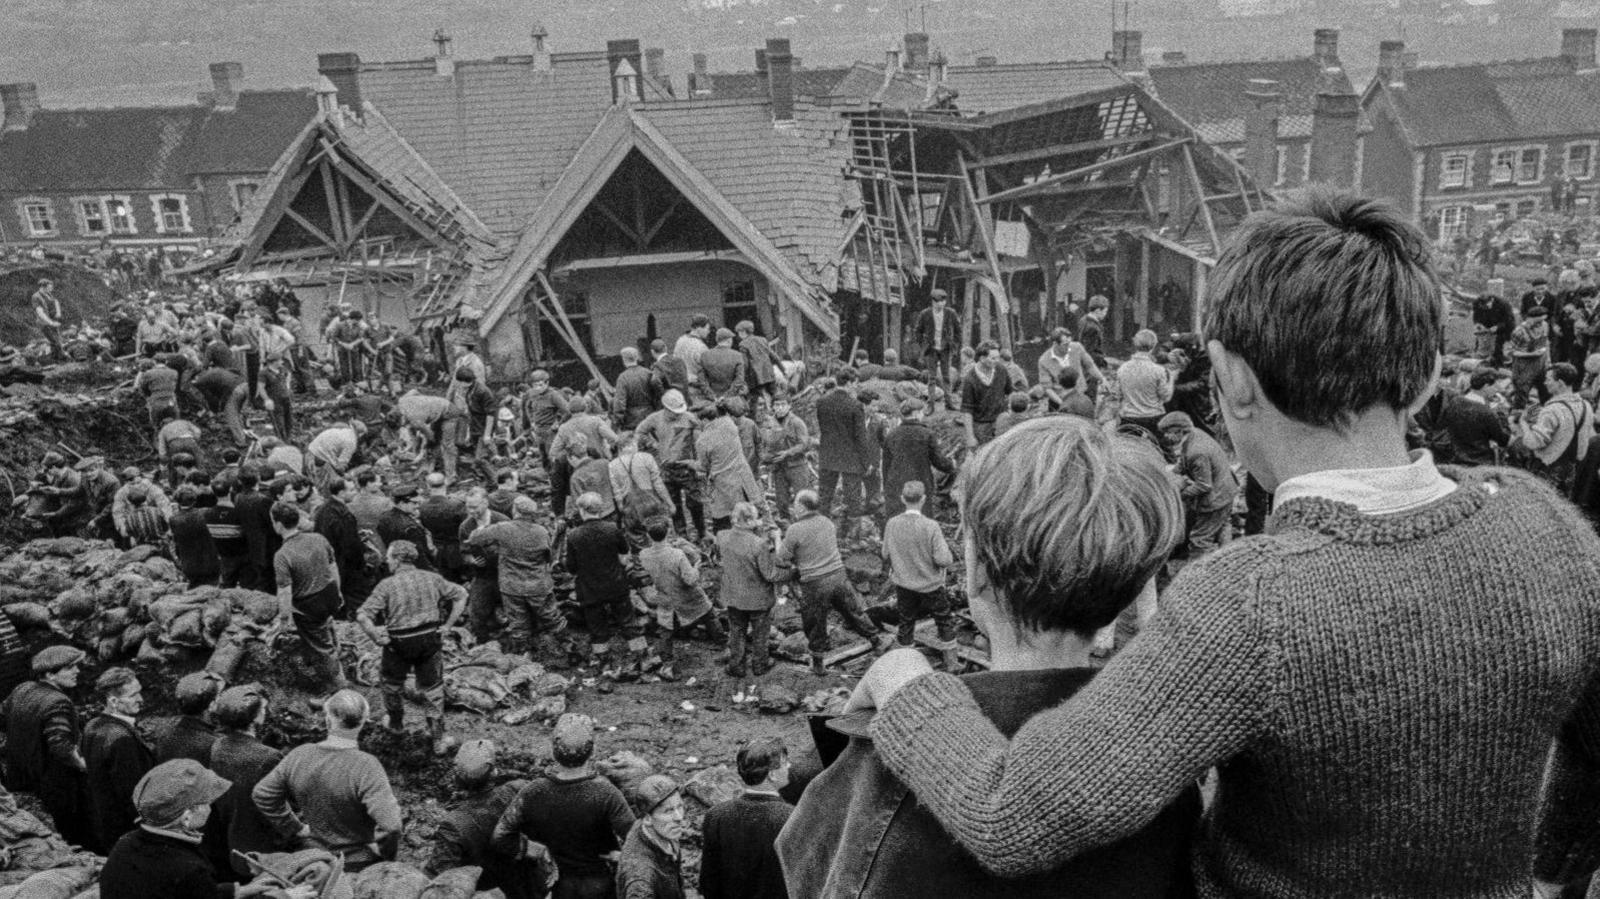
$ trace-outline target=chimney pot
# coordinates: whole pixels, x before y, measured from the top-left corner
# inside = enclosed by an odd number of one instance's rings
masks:
[[[363,102],[360,84],[360,73],[361,61],[358,54],[353,52],[336,52],[318,54],[318,72],[329,81],[334,88],[339,106],[350,110],[355,117],[360,118],[363,114]]]
[[[27,130],[33,117],[41,108],[36,84],[30,82],[0,85],[0,106],[3,106],[3,124],[0,124],[0,129],[7,132]]]
[[[1329,184],[1345,188],[1354,187],[1358,136],[1359,96],[1348,93],[1318,93],[1315,98],[1312,123],[1312,133],[1309,150],[1309,179],[1314,182]]]
[[[1336,28],[1319,28],[1314,30],[1314,56],[1324,69],[1340,66],[1338,47],[1339,42],[1340,30]]]
[[[885,58],[886,74],[891,76],[900,70],[901,66],[901,51],[898,45],[892,44],[885,50]]]
[[[712,92],[712,84],[708,71],[708,56],[704,53],[693,53],[692,58],[692,72],[690,76],[690,95],[698,97],[709,96]]]
[[[548,32],[542,23],[537,23],[531,28],[530,37],[533,45],[532,60],[532,70],[537,73],[549,72],[551,68],[550,54],[547,45]]]
[[[1561,55],[1577,70],[1591,70],[1597,68],[1596,57],[1597,29],[1593,28],[1568,28],[1563,30]]]
[[[912,32],[904,35],[903,42],[905,54],[905,67],[907,71],[922,73],[927,71],[930,58],[930,35],[923,32]]]
[[[1280,109],[1281,95],[1278,82],[1270,79],[1252,79],[1247,83],[1246,96],[1249,102],[1246,108],[1244,166],[1259,186],[1269,188],[1276,183]]]
[[[758,75],[766,76],[768,70],[768,61],[766,48],[757,48],[755,51],[755,70]]]
[[[623,104],[641,101],[643,97],[641,82],[643,64],[639,41],[635,39],[607,41],[607,50],[612,80],[614,104]]]
[[[1118,30],[1113,32],[1113,61],[1121,68],[1128,71],[1141,71],[1145,68],[1142,50],[1142,32],[1137,30]]]
[[[1185,51],[1165,51],[1162,55],[1162,61],[1163,65],[1174,66],[1188,64],[1187,55]]]
[[[795,99],[791,45],[789,39],[775,38],[767,41],[765,55],[768,71],[768,87],[774,122],[780,124],[793,121],[795,117]]]
[[[211,63],[209,70],[213,85],[212,101],[215,108],[223,110],[236,109],[243,82],[243,64],[238,62]]]
[[[1403,87],[1406,52],[1404,41],[1394,40],[1380,41],[1377,75],[1380,82],[1390,87]]]

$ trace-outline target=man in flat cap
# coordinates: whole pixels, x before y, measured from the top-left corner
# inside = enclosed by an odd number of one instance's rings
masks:
[[[417,548],[418,556],[414,566],[425,571],[434,571],[432,539],[427,530],[420,522],[420,500],[418,488],[410,484],[402,484],[392,489],[390,497],[394,505],[379,518],[376,532],[385,547],[399,540],[409,541]]]
[[[122,837],[112,849],[100,876],[101,899],[216,899],[223,896],[239,899],[272,893],[288,899],[314,899],[318,888],[307,883],[281,890],[269,883],[239,885],[218,884],[211,867],[200,847],[201,835],[211,814],[212,803],[224,796],[232,784],[191,759],[178,759],[161,764],[146,774],[134,787],[132,798],[138,812],[139,826]]]
[[[182,758],[192,759],[210,767],[212,748],[217,735],[207,716],[223,685],[221,677],[209,671],[197,671],[184,676],[176,684],[174,695],[180,715],[165,723],[153,745],[156,761],[160,763]]]
[[[528,782],[523,779],[514,779],[495,786],[496,751],[495,743],[485,739],[474,739],[463,744],[455,755],[453,773],[461,797],[445,816],[435,836],[434,852],[425,869],[432,877],[458,867],[473,866],[482,868],[475,889],[479,892],[500,889],[507,899],[541,899],[554,883],[557,873],[547,854],[536,859],[517,859],[494,850],[491,844],[495,828],[505,810]]]
[[[72,646],[58,645],[43,649],[30,660],[34,679],[18,685],[0,706],[0,722],[7,737],[4,752],[7,786],[16,791],[35,793],[51,817],[57,831],[72,845],[88,846],[94,841],[87,810],[85,778],[86,765],[78,747],[83,731],[69,691],[76,688],[85,654]]]
[[[360,626],[382,650],[381,664],[382,693],[390,731],[403,731],[405,704],[404,688],[407,675],[415,674],[417,688],[423,693],[426,726],[436,753],[443,755],[444,726],[443,633],[451,629],[464,611],[468,593],[464,587],[445,580],[439,573],[417,569],[418,549],[410,540],[396,540],[387,544],[387,562],[393,573],[377,585],[355,615]]]
[[[256,806],[251,795],[254,788],[282,759],[283,754],[259,740],[258,730],[265,722],[270,702],[264,690],[258,683],[227,688],[216,698],[213,714],[219,729],[211,751],[211,770],[233,783],[228,792],[217,804],[218,828],[225,836],[223,848],[245,853],[282,851],[286,846],[271,822]],[[242,879],[250,874],[247,864],[230,856],[220,870],[231,868]]]

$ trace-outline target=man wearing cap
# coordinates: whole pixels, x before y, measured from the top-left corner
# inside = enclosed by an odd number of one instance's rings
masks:
[[[51,346],[53,358],[57,361],[63,361],[61,330],[64,317],[61,305],[53,290],[54,284],[51,279],[45,278],[37,281],[37,288],[32,297],[36,327],[42,332]]]
[[[496,786],[496,746],[486,738],[466,741],[455,754],[453,772],[456,786],[461,796],[442,819],[434,839],[434,848],[425,870],[431,877],[459,867],[471,866],[481,868],[475,888],[478,893],[499,889],[507,899],[542,899],[556,879],[557,872],[547,853],[535,858],[518,859],[495,851],[492,845],[495,828],[506,809],[528,783],[525,779],[513,779]]]
[[[554,768],[544,776],[531,779],[508,805],[493,830],[492,845],[503,856],[523,860],[553,859],[559,878],[551,895],[556,899],[592,899],[612,896],[613,876],[611,863],[636,819],[623,795],[610,781],[598,776],[590,763],[594,748],[594,722],[586,715],[568,712],[558,719],[550,737]]]
[[[88,520],[88,508],[83,479],[64,455],[51,451],[42,456],[39,480],[29,491],[49,498],[46,510],[38,515],[38,519],[48,530],[52,537],[75,536]]]
[[[592,660],[606,666],[612,634],[619,631],[627,640],[627,649],[635,666],[642,661],[647,645],[643,635],[643,626],[630,601],[631,586],[623,560],[630,555],[631,549],[620,527],[606,517],[602,498],[592,492],[577,497],[576,507],[583,521],[566,533],[565,565],[574,575],[575,593],[589,631]]]
[[[1211,436],[1197,429],[1189,415],[1183,412],[1170,412],[1158,421],[1161,440],[1174,464],[1174,472],[1182,481],[1181,492],[1186,512],[1190,561],[1217,549],[1231,537],[1231,517],[1238,486],[1227,454]]]
[[[244,426],[244,406],[247,400],[247,386],[244,377],[228,368],[219,365],[206,369],[194,378],[193,385],[201,396],[208,410],[214,415],[221,415],[234,445],[242,448],[249,445]]]
[[[207,716],[222,687],[222,678],[210,671],[199,671],[183,676],[175,686],[174,696],[180,715],[166,722],[153,742],[154,758],[159,763],[182,758],[192,759],[210,767],[212,748],[217,735]]]
[[[329,698],[323,707],[328,736],[321,743],[298,745],[256,785],[251,797],[284,840],[298,838],[345,857],[345,870],[353,872],[396,857],[402,832],[402,813],[381,761],[358,748],[359,735],[371,711],[366,698],[354,690],[341,690]]]
[[[153,431],[161,426],[163,412],[170,410],[175,414],[177,409],[178,372],[161,362],[153,359],[142,359],[139,363],[139,373],[135,378],[133,388],[136,393],[145,396],[148,417]]]
[[[674,355],[663,339],[656,339],[651,342],[650,350],[652,357],[650,372],[652,381],[652,406],[659,406],[665,393],[669,390],[677,390],[685,396],[688,391],[687,368],[682,359]]]
[[[695,469],[706,479],[705,502],[713,533],[729,528],[734,505],[739,502],[750,502],[759,506],[764,504],[764,490],[758,485],[744,449],[737,423],[729,411],[729,403],[743,404],[742,399],[735,397],[725,401],[718,401],[701,412],[703,425],[697,443]]]
[[[1542,276],[1533,278],[1530,282],[1530,290],[1524,293],[1520,300],[1521,315],[1525,318],[1530,316],[1533,308],[1542,307],[1549,311],[1554,302],[1550,295],[1548,279]]]
[[[773,398],[770,415],[761,421],[759,441],[761,460],[769,472],[775,496],[775,504],[780,514],[786,514],[795,494],[798,490],[815,488],[815,479],[807,459],[812,443],[807,426],[800,416],[792,414],[789,397],[780,394]]]
[[[156,437],[157,460],[168,469],[169,483],[172,478],[172,459],[177,454],[186,452],[198,460],[201,456],[200,441],[203,435],[202,429],[192,422],[177,416],[174,409],[173,415],[159,426]]]
[[[674,506],[673,515],[674,524],[680,533],[687,533],[686,522],[692,522],[696,534],[705,535],[704,511],[700,496],[698,475],[694,469],[699,422],[697,417],[689,412],[683,393],[675,389],[669,389],[662,396],[663,408],[649,415],[636,431],[641,449],[655,456]]]
[[[388,729],[399,734],[404,728],[406,676],[414,673],[418,690],[422,693],[426,728],[435,745],[435,752],[442,755],[444,732],[443,638],[442,633],[453,627],[465,609],[467,590],[434,572],[419,570],[415,565],[419,550],[408,540],[390,541],[386,555],[392,574],[379,583],[355,615],[360,626],[382,650],[380,669]],[[441,609],[449,609],[440,620]]]
[[[458,531],[465,567],[471,578],[468,588],[468,616],[469,626],[476,641],[487,642],[495,627],[495,611],[500,602],[498,586],[498,559],[470,541],[476,531],[497,523],[509,521],[508,517],[492,509],[483,487],[473,487],[466,495],[466,515]]]
[[[549,449],[552,460],[557,459],[567,454],[568,443],[579,433],[586,438],[587,446],[596,448],[608,459],[618,440],[618,434],[590,401],[581,396],[573,399],[570,405],[570,417],[559,426]]]
[[[172,500],[161,486],[155,483],[138,466],[128,466],[120,471],[120,485],[113,497],[111,510],[113,523],[118,534],[126,537],[128,533],[129,493],[136,486],[144,488],[146,493],[146,505],[158,508],[170,518],[176,514]]]
[[[414,565],[425,571],[435,571],[434,554],[430,535],[418,519],[420,508],[419,490],[412,484],[403,484],[392,489],[390,496],[394,505],[379,518],[376,532],[384,547],[397,540],[408,540],[417,548],[418,555]]]
[[[237,885],[216,882],[211,863],[201,849],[202,835],[212,813],[212,804],[229,792],[230,782],[193,760],[183,759],[160,764],[142,777],[133,790],[132,800],[137,809],[139,826],[120,838],[111,850],[99,879],[101,899],[210,899],[275,895],[287,899],[315,899],[317,888],[306,883],[282,890],[269,883]]]
[[[363,314],[358,310],[350,310],[343,314],[329,325],[325,335],[334,346],[338,375],[342,384],[351,384],[363,379],[364,344],[366,340],[366,327]]]
[[[673,355],[682,360],[685,367],[687,384],[692,387],[703,382],[703,374],[701,370],[701,358],[708,348],[706,342],[711,332],[710,318],[702,314],[696,314],[692,316],[689,329],[677,339],[673,349]]]
[[[652,379],[651,372],[640,364],[640,354],[636,347],[626,346],[621,349],[620,354],[624,368],[616,378],[612,402],[612,421],[619,430],[634,430],[654,410],[656,397],[651,389]]]
[[[325,689],[340,690],[345,682],[338,654],[337,638],[332,621],[343,605],[337,565],[332,547],[323,536],[300,527],[301,510],[290,503],[279,502],[270,507],[273,525],[282,542],[274,557],[274,567],[280,613],[278,626],[281,630],[293,624]]]
[[[57,831],[71,844],[88,846],[94,843],[87,802],[84,760],[79,748],[82,730],[75,706],[67,691],[76,688],[85,653],[68,645],[55,645],[36,653],[30,662],[34,678],[17,686],[0,706],[0,723],[7,738],[3,749],[7,787],[17,791],[34,793],[51,817]]]
[[[940,448],[936,437],[925,421],[926,402],[916,397],[910,397],[900,403],[901,423],[886,434],[883,450],[885,515],[891,518],[905,509],[900,490],[910,481],[919,481],[926,485],[935,485],[934,470],[947,475],[954,471],[953,463]],[[929,486],[928,494],[937,496],[936,490]]]
[[[551,533],[537,521],[538,505],[532,498],[519,495],[514,499],[512,520],[479,526],[471,533],[467,546],[471,553],[482,558],[495,560],[496,582],[509,625],[508,651],[513,654],[525,653],[555,666],[565,662],[567,623],[554,598],[551,571],[553,550]],[[492,619],[492,611],[479,610],[474,617]],[[486,626],[488,621],[480,621],[474,626]]]
[[[1549,310],[1541,305],[1536,305],[1527,311],[1525,319],[1513,332],[1509,342],[1514,390],[1513,407],[1521,407],[1527,404],[1531,395],[1542,386],[1545,370],[1550,366],[1552,333],[1548,318]]]
[[[843,368],[836,373],[836,387],[817,401],[816,409],[819,437],[818,452],[819,494],[824,514],[831,514],[835,492],[842,486],[843,496],[845,532],[852,531],[863,508],[864,473],[878,461],[868,430],[865,409],[852,393],[855,376],[853,369]]]
[[[453,484],[457,479],[459,459],[463,453],[470,455],[481,483],[490,483],[494,476],[489,463],[492,456],[490,442],[498,407],[494,392],[480,380],[475,370],[469,366],[456,367],[446,395],[452,405],[441,426],[441,453],[445,475]]]
[[[619,856],[616,879],[618,899],[682,899],[686,896],[682,876],[682,840],[686,833],[686,807],[678,784],[671,777],[653,773],[639,782],[634,789],[634,809],[639,818],[627,836]]]
[[[95,838],[92,848],[101,853],[108,852],[125,833],[134,828],[137,816],[132,797],[139,780],[154,766],[153,752],[136,728],[136,717],[143,709],[142,685],[134,672],[121,666],[102,671],[94,686],[103,703],[102,712],[85,724],[82,739],[82,753],[86,768],[86,783],[89,799],[88,808]]]
[[[217,827],[223,835],[224,862],[217,871],[233,870],[239,878],[250,875],[248,864],[231,857],[231,850],[245,853],[282,851],[286,845],[270,821],[255,805],[252,798],[252,790],[281,760],[284,754],[262,742],[258,737],[259,729],[265,722],[269,705],[264,689],[258,683],[225,689],[216,699],[213,714],[219,728],[211,750],[211,770],[233,783],[226,795],[216,803]]]
[[[738,341],[738,351],[746,358],[745,374],[751,394],[763,393],[770,397],[774,394],[777,377],[776,370],[776,357],[769,342],[763,337],[757,334],[754,323],[748,320],[743,320],[737,323],[734,330]]]
[[[323,482],[333,476],[341,476],[347,471],[359,448],[361,437],[367,433],[367,426],[357,419],[336,424],[320,432],[307,446],[307,455],[312,466],[313,476]]]
[[[705,351],[700,358],[702,399],[714,400],[729,396],[743,396],[747,391],[745,357],[733,347],[734,333],[725,327],[716,330],[716,345]]]
[[[105,459],[97,454],[83,457],[74,467],[80,476],[86,507],[86,512],[89,518],[87,535],[104,539],[113,538],[117,533],[113,517],[114,500],[122,484],[117,477],[105,469]]]
[[[930,292],[930,307],[919,314],[913,329],[918,344],[922,347],[925,364],[939,385],[947,388],[951,359],[955,351],[963,342],[963,331],[960,317],[948,305],[948,292],[942,289],[936,288]]]

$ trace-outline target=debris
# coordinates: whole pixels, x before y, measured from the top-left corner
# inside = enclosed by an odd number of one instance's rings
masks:
[[[621,750],[595,764],[596,769],[622,791],[627,794],[634,784],[655,772],[654,767],[645,759],[633,751]]]
[[[683,784],[682,791],[685,796],[693,799],[703,807],[708,808],[742,795],[744,788],[743,782],[726,764],[699,770]]]
[[[780,684],[767,685],[759,699],[759,708],[762,712],[770,714],[786,714],[795,710],[800,701],[798,694],[793,690]]]

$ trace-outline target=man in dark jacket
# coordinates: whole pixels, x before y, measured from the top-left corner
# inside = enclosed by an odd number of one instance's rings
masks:
[[[430,536],[417,517],[420,509],[417,489],[410,485],[402,485],[392,489],[391,498],[394,504],[378,521],[377,535],[385,547],[397,540],[411,541],[418,549],[417,568],[427,571],[435,571],[433,547]]]
[[[253,462],[242,467],[238,476],[234,505],[241,533],[247,548],[245,569],[240,573],[239,586],[264,592],[275,592],[276,584],[273,559],[282,542],[273,527],[270,512],[273,502],[271,496],[258,489],[261,471]]]
[[[590,635],[591,656],[604,665],[610,652],[610,638],[619,631],[626,640],[631,663],[641,663],[647,646],[643,633],[643,625],[630,602],[630,583],[622,560],[632,552],[621,528],[613,521],[604,517],[603,500],[595,493],[583,493],[575,503],[582,522],[565,534],[565,568],[574,574],[574,591]]]
[[[1472,319],[1476,329],[1493,334],[1492,350],[1489,361],[1491,365],[1498,366],[1504,365],[1504,345],[1509,339],[1516,326],[1516,319],[1510,303],[1492,291],[1486,290],[1473,302]]]
[[[496,785],[496,748],[490,740],[478,739],[462,744],[454,759],[454,777],[462,798],[447,812],[435,836],[433,854],[425,869],[431,877],[465,865],[482,868],[475,889],[481,893],[499,888],[508,899],[542,899],[556,874],[554,866],[499,853],[491,846],[495,828],[507,808],[529,781],[515,779]]]
[[[611,410],[613,423],[619,432],[625,430],[634,430],[653,410],[658,397],[652,390],[652,372],[641,366],[639,351],[634,346],[624,346],[619,353],[625,369],[616,378]]]
[[[868,431],[865,410],[851,393],[850,385],[854,383],[855,373],[846,367],[837,373],[837,386],[818,401],[816,407],[819,435],[818,458],[819,496],[824,514],[831,514],[834,492],[843,482],[845,531],[849,532],[862,512],[863,475],[876,464]]]
[[[169,521],[175,558],[179,570],[187,578],[190,587],[216,583],[220,573],[220,559],[204,510],[196,507],[199,492],[194,486],[185,484],[179,487],[174,495],[177,509]]]
[[[365,568],[365,545],[361,539],[358,522],[346,502],[350,490],[348,481],[334,476],[327,485],[327,499],[315,512],[313,530],[325,538],[333,550],[339,574],[343,608],[346,615],[351,615],[370,592],[369,578]]]
[[[1090,357],[1101,370],[1106,369],[1106,359],[1104,351],[1104,328],[1103,323],[1109,312],[1109,301],[1107,297],[1097,294],[1090,297],[1087,306],[1087,312],[1080,325],[1078,339]]]
[[[1512,388],[1510,373],[1485,366],[1473,372],[1469,381],[1469,391],[1461,396],[1446,397],[1439,421],[1448,439],[1452,462],[1461,465],[1479,466],[1496,464],[1496,448],[1503,450],[1510,445],[1511,439],[1505,404],[1501,398]]]
[[[746,358],[745,372],[750,393],[764,393],[771,397],[776,381],[775,369],[776,357],[768,341],[755,333],[755,325],[747,320],[738,323],[734,329],[738,339],[738,350]]]
[[[105,670],[96,681],[96,691],[104,703],[102,712],[85,724],[82,740],[82,754],[85,764],[89,800],[88,807],[95,839],[93,848],[99,853],[107,853],[123,835],[135,827],[138,815],[133,803],[134,788],[154,764],[153,753],[136,728],[136,717],[143,708],[142,686],[134,673],[127,668],[116,667]]]
[[[677,390],[686,397],[688,393],[688,375],[686,362],[672,353],[671,348],[661,339],[652,340],[650,349],[653,359],[651,367],[653,406],[660,406],[664,394],[670,390]]]
[[[214,804],[221,831],[226,835],[225,848],[242,852],[277,852],[284,848],[275,829],[253,801],[251,795],[256,784],[276,767],[283,755],[280,751],[264,744],[257,736],[258,728],[265,722],[268,706],[267,696],[257,684],[226,689],[216,700],[214,716],[220,729],[212,748],[210,769],[231,782],[230,790]],[[241,878],[251,874],[246,863],[229,857],[226,864]]]
[[[0,720],[7,738],[4,749],[6,785],[15,791],[34,792],[50,815],[57,831],[71,844],[89,847],[95,843],[88,813],[84,761],[79,748],[82,730],[74,704],[66,691],[76,688],[85,653],[69,645],[51,646],[34,655],[30,663],[34,679],[18,685],[0,706]]]
[[[894,517],[905,510],[900,494],[905,483],[915,480],[929,486],[929,493],[933,494],[934,470],[947,474],[954,470],[954,465],[939,447],[937,438],[924,420],[926,404],[920,398],[912,397],[901,402],[901,424],[889,432],[885,439],[883,449],[885,512],[886,517]]]
[[[1211,386],[1212,364],[1197,333],[1176,334],[1172,357],[1182,363],[1174,380],[1173,395],[1166,405],[1167,411],[1181,411],[1189,416],[1197,428],[1213,436],[1215,412]]]
[[[774,844],[793,809],[778,793],[788,784],[790,765],[785,747],[777,740],[753,741],[740,749],[736,757],[737,771],[746,788],[741,796],[712,807],[706,814],[703,825],[703,848],[699,888],[705,899],[788,899],[782,872]]]
[[[716,400],[728,396],[743,396],[748,388],[746,381],[745,357],[733,347],[734,333],[726,328],[716,330],[716,343],[701,356],[700,363],[702,378],[700,385],[701,393],[699,400]]]
[[[459,529],[466,516],[466,506],[461,496],[449,494],[444,475],[434,471],[426,477],[428,495],[421,503],[418,514],[419,522],[432,538],[438,572],[453,582],[460,583],[464,579],[462,553],[459,535]]]
[[[206,717],[222,686],[220,677],[208,671],[190,673],[180,679],[175,687],[174,696],[180,715],[168,722],[154,741],[153,747],[156,764],[181,758],[193,759],[210,768],[212,747],[216,739],[216,732]]]
[[[931,303],[929,308],[919,313],[913,329],[918,344],[922,347],[925,363],[939,385],[948,389],[951,359],[962,344],[964,334],[960,317],[948,304],[948,293],[942,289],[934,289],[930,294]]]

